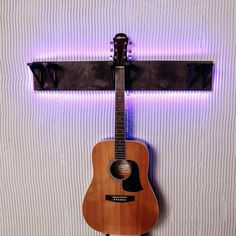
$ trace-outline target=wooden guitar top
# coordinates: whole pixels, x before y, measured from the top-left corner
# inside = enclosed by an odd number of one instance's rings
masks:
[[[83,205],[83,212],[86,222],[94,229],[100,232],[111,234],[119,234],[123,235],[134,234],[141,234],[147,232],[156,224],[159,213],[158,203],[149,182],[148,177],[149,154],[145,145],[140,142],[126,140],[126,160],[130,163],[131,169],[131,175],[124,180],[115,179],[111,173],[110,168],[114,160],[114,141],[104,141],[95,145],[92,155],[93,161],[93,178],[84,200]],[[121,167],[121,171],[126,171],[126,165]]]

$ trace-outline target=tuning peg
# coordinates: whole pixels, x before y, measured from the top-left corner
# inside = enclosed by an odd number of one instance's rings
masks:
[[[131,55],[132,51],[132,48],[131,50],[132,45],[132,41],[129,41],[128,44],[127,52],[128,56],[128,60],[132,60],[132,53]]]
[[[130,41],[128,45],[128,51],[129,53],[132,52],[131,46],[132,48],[132,42]]]
[[[113,56],[111,54],[109,57],[110,61],[113,61]]]
[[[112,41],[110,41],[110,45],[113,45],[115,43]]]

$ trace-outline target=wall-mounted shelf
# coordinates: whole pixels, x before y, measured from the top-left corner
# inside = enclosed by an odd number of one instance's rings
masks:
[[[212,90],[212,73],[213,63],[209,61],[135,61],[126,63],[126,90],[193,90],[208,91]],[[61,62],[39,62],[27,63],[33,73],[34,85],[34,90],[114,90],[113,65],[111,62],[105,61],[65,61]]]

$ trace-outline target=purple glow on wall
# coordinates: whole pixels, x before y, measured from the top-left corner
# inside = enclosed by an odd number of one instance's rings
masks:
[[[203,56],[203,52],[201,48],[192,48],[184,47],[186,48],[171,47],[165,48],[167,47],[161,48],[145,48],[145,50],[140,48],[135,48],[135,46],[134,45],[132,58],[136,59],[137,60],[144,60],[148,58],[148,59],[157,60],[163,60],[163,58],[168,58],[168,60],[187,60],[186,57],[189,60],[194,60]]]
[[[202,49],[192,48],[171,48],[171,47],[167,49],[165,48],[146,49],[145,51],[141,49],[136,48],[132,49],[132,60],[144,60],[148,58],[155,60],[163,60],[163,58],[167,58],[170,60],[188,60],[185,58],[189,58],[189,60],[194,60],[197,58],[201,58],[203,55]],[[32,56],[30,60],[33,61],[55,60],[59,61],[80,60],[85,61],[90,60],[92,61],[109,60],[110,54],[108,46],[106,51],[97,49],[94,51],[80,51],[77,53],[74,51],[69,51],[65,52],[58,50],[49,51],[45,52],[40,52],[33,56]]]
[[[146,102],[150,101],[157,102],[165,100],[171,101],[177,104],[180,100],[191,101],[202,101],[212,97],[212,92],[208,92],[196,91],[195,92],[189,91],[134,91],[126,93],[126,100],[133,100],[133,99]],[[46,91],[44,92],[34,92],[38,98],[42,99],[46,101],[53,101],[57,102],[61,101],[65,102],[70,101],[84,101],[88,102],[99,103],[105,101],[109,101],[114,102],[115,96],[114,91],[55,91]]]
[[[51,48],[46,48],[42,45],[38,45],[36,50],[29,61],[70,61],[74,60],[89,61],[102,61],[106,60],[109,61],[110,51],[109,53],[110,45],[110,40],[114,37],[110,34],[110,39],[105,42],[92,42],[88,41],[84,38],[77,38],[77,41],[81,43],[77,46],[74,41],[69,47],[61,47],[61,41],[58,39],[57,43],[48,45]],[[132,60],[187,60],[203,60],[202,57],[208,58],[209,56],[203,54],[209,53],[207,48],[203,48],[195,42],[184,42],[177,40],[169,45],[165,45],[161,46],[162,42],[157,43],[154,48],[153,45],[154,41],[149,44],[134,43],[139,39],[132,39]],[[155,98],[160,100],[165,99],[172,100],[173,102],[177,99],[201,100],[211,96],[213,92],[195,91],[140,91],[136,92],[130,92],[128,97],[137,99],[141,97],[146,100]],[[75,99],[83,100],[83,99],[96,101],[98,99],[114,99],[113,91],[102,91],[98,92],[88,91],[56,91],[48,92],[37,92],[37,97],[44,98],[51,100],[64,99],[62,100]],[[31,91],[33,87],[32,82],[30,83]],[[30,72],[30,81],[32,81],[32,76]],[[108,38],[107,36],[103,40]]]

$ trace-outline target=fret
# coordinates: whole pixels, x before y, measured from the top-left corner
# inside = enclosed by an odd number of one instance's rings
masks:
[[[125,142],[126,138],[125,127],[125,96],[124,92],[125,88],[125,71],[124,67],[115,67],[115,90],[116,88],[115,97],[115,149],[114,147],[115,154],[115,159],[125,159]]]

